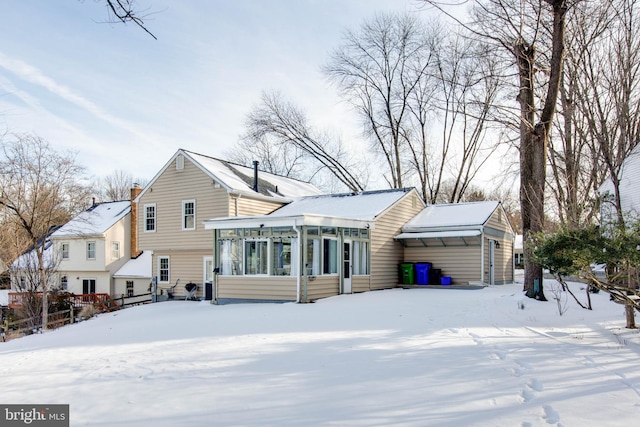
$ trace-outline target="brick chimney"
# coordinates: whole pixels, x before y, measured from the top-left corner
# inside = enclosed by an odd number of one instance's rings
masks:
[[[142,192],[142,188],[138,184],[134,183],[133,187],[130,191],[131,197],[131,210],[130,243],[130,255],[132,259],[137,258],[141,253],[138,249],[138,212],[137,205],[138,205],[135,201],[136,197]]]

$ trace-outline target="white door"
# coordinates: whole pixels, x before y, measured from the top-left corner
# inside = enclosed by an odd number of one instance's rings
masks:
[[[351,281],[352,271],[352,240],[345,240],[343,243],[343,265],[342,272],[343,288],[342,294],[352,294],[352,285]]]
[[[203,256],[203,287],[202,289],[205,300],[210,300],[214,297],[212,296],[213,290],[214,264],[213,256]]]
[[[495,255],[496,241],[494,240],[489,240],[490,245],[489,246],[489,284],[494,286],[495,282]]]

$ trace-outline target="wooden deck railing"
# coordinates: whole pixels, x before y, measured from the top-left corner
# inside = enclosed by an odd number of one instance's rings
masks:
[[[102,309],[106,311],[118,310],[120,307],[107,293],[95,293],[93,294],[70,294],[70,299],[75,307],[78,308],[91,305],[98,309]],[[19,308],[23,305],[25,297],[27,297],[29,293],[19,292],[10,292],[8,295],[8,308]],[[42,298],[42,292],[36,294],[38,298]]]

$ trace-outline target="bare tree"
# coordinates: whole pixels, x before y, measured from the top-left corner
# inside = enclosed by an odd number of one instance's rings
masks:
[[[61,225],[85,206],[88,198],[87,189],[77,182],[85,170],[76,163],[74,156],[55,152],[46,141],[31,135],[18,135],[15,139],[3,141],[0,162],[0,208],[4,210],[5,219],[11,222],[35,250],[43,299],[42,306],[43,328],[47,328],[47,296],[49,280],[47,266],[44,257],[45,246],[43,242],[53,226]]]
[[[598,153],[597,161],[605,167],[606,174],[610,180],[613,194],[608,203],[613,203],[617,218],[616,225],[624,229],[626,225],[625,216],[620,195],[620,182],[624,160],[629,157],[640,140],[640,21],[637,15],[639,3],[637,0],[612,0],[610,11],[610,18],[603,27],[602,36],[591,43],[590,48],[583,51],[579,62],[580,72],[579,77],[576,81],[576,108],[585,121],[587,135],[593,141]],[[590,35],[583,27],[579,34],[585,43],[590,41]]]
[[[108,10],[109,22],[118,22],[125,23],[132,22],[143,30],[152,37],[157,40],[157,37],[146,28],[144,21],[146,18],[148,11],[142,11],[137,8],[136,0],[105,0],[106,5]]]
[[[364,23],[359,32],[346,31],[343,44],[333,54],[329,62],[324,68],[324,72],[361,116],[366,136],[370,138],[376,151],[380,153],[388,171],[384,176],[392,188],[403,188],[408,160],[406,147],[404,141],[409,133],[405,124],[409,119],[409,105],[412,97],[417,98],[417,102],[428,103],[434,89],[424,82],[425,73],[431,62],[431,53],[427,31],[415,15],[379,14]],[[425,108],[416,108],[415,112],[419,120],[426,121]]]
[[[480,43],[459,37],[438,22],[424,23],[417,15],[403,14],[378,14],[363,24],[358,32],[350,31],[345,34],[343,45],[334,52],[324,72],[361,116],[365,136],[369,138],[372,147],[379,155],[386,169],[385,178],[392,188],[402,187],[409,183],[417,183],[425,201],[432,203],[440,200],[444,182],[453,182],[453,187],[447,186],[448,202],[461,202],[470,183],[496,148],[487,142],[486,133],[500,81],[493,72],[494,65]]]
[[[271,139],[271,144],[267,147],[275,147],[279,150],[289,150],[293,147],[299,154],[303,153],[305,158],[313,161],[316,165],[317,170],[326,169],[351,191],[362,191],[365,187],[349,154],[338,140],[316,131],[308,124],[305,114],[293,104],[285,101],[279,93],[264,93],[260,104],[248,114],[246,122],[247,131],[243,138],[247,141],[253,141],[257,143],[265,143],[266,139]]]
[[[137,184],[142,187],[146,186],[147,180],[140,178],[134,179],[132,174],[130,172],[123,170],[115,170],[114,172],[100,179],[97,185],[99,194],[104,201],[119,201],[128,200],[130,197],[130,191],[133,185]]]
[[[483,0],[472,3],[470,22],[463,22],[446,11],[438,0],[424,0],[462,24],[474,36],[482,39],[495,47],[495,53],[505,53],[517,72],[516,78],[518,90],[517,100],[519,109],[520,197],[523,231],[525,242],[534,233],[544,230],[545,218],[545,194],[547,150],[550,132],[555,113],[563,67],[565,51],[565,26],[566,16],[570,3],[566,0]],[[544,300],[542,268],[534,263],[532,257],[525,255],[525,279],[524,288],[529,297]]]

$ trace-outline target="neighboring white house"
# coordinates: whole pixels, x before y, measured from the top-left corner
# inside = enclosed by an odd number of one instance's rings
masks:
[[[639,144],[623,162],[620,173],[620,180],[619,187],[622,210],[626,221],[640,219],[640,193],[637,186],[640,181],[640,146]],[[600,212],[601,216],[601,223],[604,225],[617,222],[617,214],[615,206],[615,191],[612,179],[608,177],[599,188],[598,193],[600,198],[601,204]]]
[[[131,212],[130,201],[103,203],[93,206],[80,214],[52,234],[51,238],[56,260],[59,260],[58,269],[59,288],[75,294],[104,293],[111,295],[115,293],[113,276],[130,258],[130,242]]]

